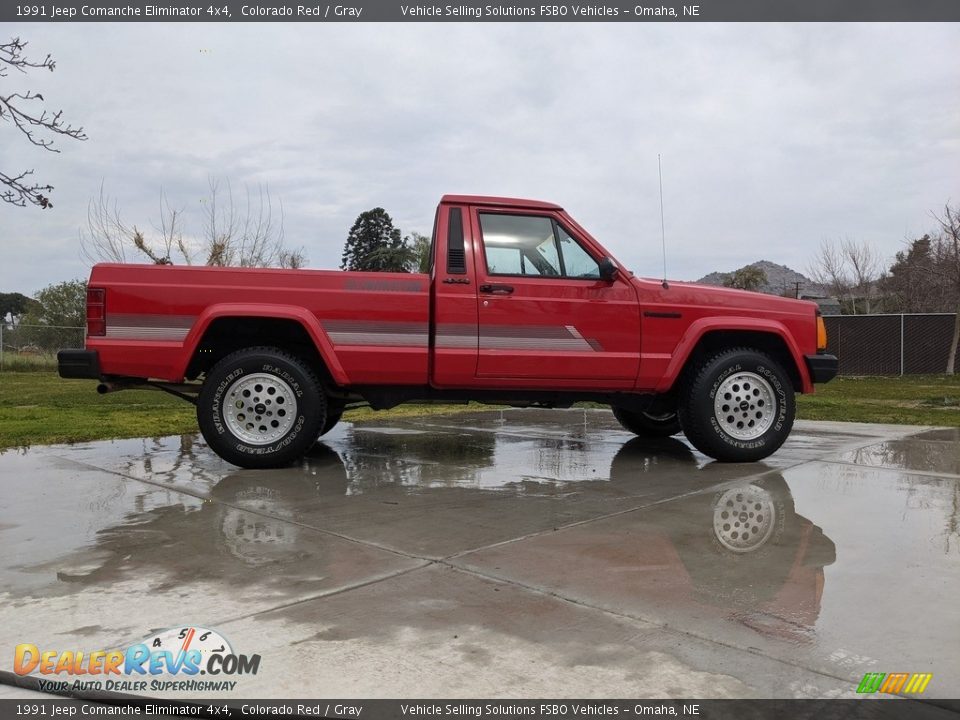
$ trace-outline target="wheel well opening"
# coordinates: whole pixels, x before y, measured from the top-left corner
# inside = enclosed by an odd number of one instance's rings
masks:
[[[716,330],[704,334],[691,354],[685,366],[685,372],[715,354],[729,348],[743,347],[760,351],[768,355],[778,362],[786,371],[796,392],[802,392],[802,380],[793,358],[783,338],[776,334],[762,331]]]
[[[300,322],[291,319],[250,317],[224,317],[216,319],[209,325],[194,352],[185,374],[188,379],[194,379],[208,370],[228,354],[247,347],[262,346],[275,347],[294,355],[310,365],[323,384],[329,386],[333,384],[332,378],[312,339]]]

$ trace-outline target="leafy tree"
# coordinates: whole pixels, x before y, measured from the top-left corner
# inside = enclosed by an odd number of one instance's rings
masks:
[[[755,266],[747,265],[727,275],[723,281],[723,286],[728,287],[752,291],[759,291],[760,288],[767,284],[767,277],[765,272],[761,269]]]
[[[11,322],[16,323],[21,316],[36,302],[20,293],[14,293],[0,293],[0,322],[5,322],[9,316]]]
[[[430,265],[431,238],[420,233],[416,232],[412,232],[409,242],[414,254],[414,261],[411,266],[411,271],[413,272],[425,274],[429,273]]]
[[[415,251],[401,236],[400,230],[394,227],[391,217],[383,208],[378,207],[362,213],[358,216],[348,235],[343,251],[341,269],[356,271],[406,272],[416,261]]]
[[[935,260],[933,249],[934,240],[928,233],[910,241],[907,250],[897,252],[888,274],[880,283],[881,290],[888,295],[896,312],[919,313],[940,311],[950,303],[945,296],[943,284],[935,282],[934,270]]]
[[[52,351],[76,342],[76,331],[63,329],[84,327],[86,320],[86,280],[73,280],[50,285],[37,293],[31,306],[22,318],[17,335],[19,347],[33,346],[45,351]]]
[[[45,102],[41,93],[28,90],[23,92],[0,93],[0,119],[12,123],[33,145],[51,152],[60,153],[59,149],[53,146],[55,137],[83,140],[87,139],[82,127],[73,127],[62,118],[62,110],[52,112],[42,108],[36,109],[36,101]],[[36,183],[29,178],[33,174],[32,170],[0,172],[0,200],[22,208],[32,204],[44,209],[53,207],[48,195],[54,189],[52,185]],[[8,42],[0,44],[0,79],[7,78],[11,69],[25,74],[32,69],[54,70],[56,64],[49,54],[42,60],[32,60],[24,55],[27,43],[16,37]]]
[[[896,303],[895,310],[903,312],[945,312],[954,314],[955,320],[946,370],[947,374],[955,374],[957,350],[960,343],[960,210],[947,204],[941,214],[932,214],[938,227],[932,232],[911,241],[906,251],[898,252],[888,276],[881,281],[881,288],[889,293]]]
[[[21,319],[24,325],[34,325],[72,327],[84,326],[86,322],[86,290],[87,284],[85,280],[72,280],[49,285],[35,294],[36,305]]]

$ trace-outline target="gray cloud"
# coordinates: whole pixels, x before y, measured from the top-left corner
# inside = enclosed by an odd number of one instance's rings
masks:
[[[144,226],[157,216],[160,188],[191,216],[189,230],[200,231],[199,203],[210,175],[230,177],[235,186],[265,182],[283,203],[288,242],[305,247],[312,267],[337,267],[345,234],[359,212],[378,205],[387,208],[403,231],[429,232],[436,201],[443,192],[512,195],[551,200],[562,204],[625,264],[640,275],[657,275],[661,270],[656,155],[663,153],[669,275],[687,280],[764,258],[803,270],[822,238],[848,236],[868,240],[889,256],[902,247],[903,237],[929,228],[928,211],[960,195],[960,66],[951,57],[959,33],[956,25],[500,24],[29,25],[8,25],[3,33],[23,36],[36,54],[53,53],[59,69],[30,78],[31,85],[91,135],[87,143],[63,142],[61,155],[42,154],[1,126],[4,168],[36,167],[38,178],[56,185],[53,211],[0,207],[0,233],[6,257],[0,269],[0,290],[32,292],[50,283],[88,273],[78,253],[77,233],[102,180],[130,222]]]

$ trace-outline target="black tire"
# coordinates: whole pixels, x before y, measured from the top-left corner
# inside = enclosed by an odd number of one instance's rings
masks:
[[[682,385],[678,413],[681,425],[688,440],[701,452],[722,462],[753,462],[769,456],[781,446],[791,432],[796,410],[794,390],[790,377],[780,364],[764,353],[746,348],[735,348],[719,352],[697,366]]]
[[[313,444],[326,420],[327,402],[316,375],[303,361],[276,348],[266,347],[252,347],[235,352],[225,357],[208,372],[197,401],[197,414],[200,430],[209,446],[224,460],[244,468],[267,468],[284,466],[303,456]]]
[[[639,437],[652,438],[659,438],[672,436],[681,432],[681,426],[676,412],[669,412],[657,415],[645,412],[634,411],[619,407],[613,405],[612,410],[615,417],[622,426]]]
[[[344,411],[344,407],[330,402],[327,407],[326,419],[320,430],[318,437],[321,437],[326,434],[338,424],[342,417]]]

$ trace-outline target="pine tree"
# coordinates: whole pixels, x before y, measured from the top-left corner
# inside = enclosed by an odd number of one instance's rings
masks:
[[[413,259],[414,252],[401,236],[400,230],[394,227],[391,217],[384,209],[378,207],[360,214],[351,229],[346,240],[342,257],[341,269],[356,271],[407,272]]]

